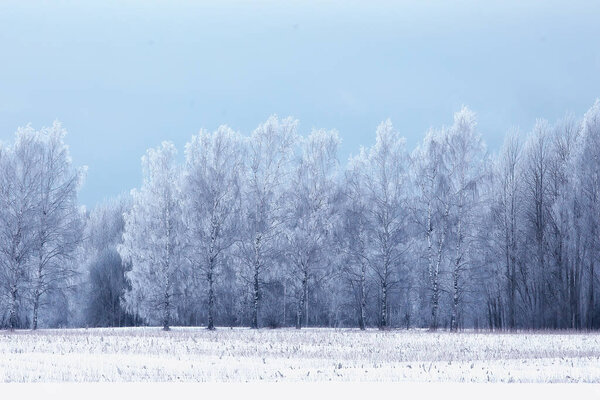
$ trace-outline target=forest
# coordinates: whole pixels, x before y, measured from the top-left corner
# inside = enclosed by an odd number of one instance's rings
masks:
[[[518,330],[523,329],[600,329],[599,275],[600,261],[600,99],[580,118],[569,116],[554,123],[539,119],[530,132],[507,131],[502,148],[489,152],[478,129],[475,112],[463,106],[448,125],[428,130],[416,148],[408,149],[400,130],[387,119],[376,128],[374,145],[361,148],[343,164],[337,157],[341,138],[336,130],[314,130],[301,135],[297,119],[271,116],[247,136],[224,125],[212,132],[202,130],[185,144],[184,161],[179,161],[176,147],[169,141],[148,150],[141,160],[143,179],[140,187],[86,210],[78,201],[78,192],[85,181],[86,169],[72,164],[65,129],[59,122],[36,131],[30,124],[17,130],[13,142],[0,144],[0,326],[8,330],[62,327],[180,326],[275,328],[290,327],[424,328],[457,331],[464,329]]]

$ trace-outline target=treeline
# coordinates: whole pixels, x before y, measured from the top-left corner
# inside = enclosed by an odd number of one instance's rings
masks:
[[[539,120],[530,133],[509,132],[501,149],[495,155],[488,152],[478,132],[474,113],[465,107],[455,114],[451,126],[430,130],[411,153],[389,120],[378,125],[374,146],[362,149],[343,166],[338,163],[339,136],[336,131],[314,130],[307,136],[298,135],[296,119],[271,117],[246,137],[223,125],[213,132],[201,131],[185,146],[185,161],[179,164],[173,144],[166,142],[142,156],[143,184],[130,195],[107,201],[88,212],[77,205],[76,196],[84,171],[73,168],[60,124],[37,132],[29,126],[18,131],[13,145],[0,147],[0,325],[11,328],[70,326],[185,325],[270,327],[297,326],[397,327],[523,329],[595,329],[600,327],[600,302],[596,296],[600,255],[600,100],[579,120],[568,117],[554,124]]]

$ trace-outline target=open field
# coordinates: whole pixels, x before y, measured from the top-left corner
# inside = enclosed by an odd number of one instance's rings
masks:
[[[222,328],[214,331],[197,328],[175,328],[170,332],[164,332],[158,328],[113,328],[107,329],[83,329],[0,332],[0,382],[157,381],[324,381],[493,382],[600,382],[600,333],[485,333],[465,332],[459,333],[394,330],[383,332],[376,330],[331,329],[317,328],[298,331],[294,329],[260,330]]]

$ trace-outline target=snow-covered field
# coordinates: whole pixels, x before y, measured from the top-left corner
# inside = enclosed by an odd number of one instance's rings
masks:
[[[350,329],[296,329],[260,330],[222,328],[214,331],[197,328],[174,328],[168,333],[157,328],[117,328],[113,329],[83,329],[0,332],[0,382],[153,381],[223,381],[230,382],[261,381],[331,381],[497,382],[600,382],[600,333],[486,333],[464,332],[460,333],[395,330],[383,332],[376,330],[361,331]]]

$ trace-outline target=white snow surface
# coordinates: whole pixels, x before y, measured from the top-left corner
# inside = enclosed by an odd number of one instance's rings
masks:
[[[600,382],[600,333],[540,332],[498,333],[468,331],[457,333],[416,330],[362,331],[354,329],[271,329],[219,328],[215,331],[198,328],[175,327],[169,333],[153,327],[135,328],[77,329],[0,332],[0,382],[196,382],[305,381],[468,382]]]

